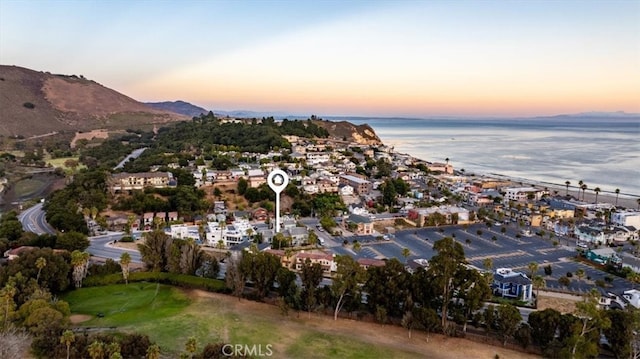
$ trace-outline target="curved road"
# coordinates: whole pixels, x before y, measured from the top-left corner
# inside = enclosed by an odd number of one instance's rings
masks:
[[[142,263],[139,251],[120,248],[111,246],[111,243],[122,238],[123,233],[119,232],[112,232],[108,234],[93,237],[89,237],[90,244],[87,250],[93,256],[104,258],[109,258],[119,262],[121,254],[125,251],[130,252],[132,263]],[[42,209],[43,205],[41,202],[19,213],[18,218],[22,224],[24,230],[30,232],[40,235],[45,234],[55,234],[56,232],[46,221],[45,211]]]
[[[44,203],[39,203],[25,210],[18,215],[18,218],[22,224],[24,230],[26,231],[35,233],[39,235],[46,234],[55,234],[56,232],[46,221],[45,212],[42,208]]]

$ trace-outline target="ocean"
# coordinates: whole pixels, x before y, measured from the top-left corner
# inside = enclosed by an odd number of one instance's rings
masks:
[[[640,197],[640,118],[623,118],[567,117],[522,119],[439,119],[363,118],[343,118],[355,124],[368,123],[386,145],[394,146],[396,152],[405,153],[430,162],[444,162],[447,157],[455,169],[464,169],[465,173],[484,174],[498,174],[506,176],[556,184],[564,187],[567,180],[575,187],[581,179],[588,187],[587,192],[599,186],[602,194],[620,189],[620,196]]]

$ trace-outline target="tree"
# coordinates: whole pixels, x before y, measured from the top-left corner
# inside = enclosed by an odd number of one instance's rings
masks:
[[[81,252],[75,249],[71,254],[71,264],[73,267],[73,271],[72,275],[74,282],[75,288],[81,288],[83,280],[87,274],[90,254],[86,252]]]
[[[331,289],[333,295],[337,300],[334,310],[334,320],[337,320],[338,315],[345,303],[345,296],[359,301],[361,297],[358,289],[366,280],[366,273],[362,267],[350,256],[343,255],[345,256],[337,256],[335,260],[337,264],[337,270],[332,282]]]
[[[70,349],[71,345],[75,340],[75,336],[72,330],[65,330],[62,335],[60,339],[60,342],[65,345],[66,349],[66,358],[69,359],[70,355]]]
[[[14,298],[17,292],[17,290],[14,281],[10,279],[0,291],[0,299],[2,307],[2,315],[0,319],[2,319],[2,329],[8,329],[8,325],[12,316],[15,311],[16,305]]]
[[[617,187],[615,190],[616,198],[615,204],[616,208],[618,204],[618,199],[620,191],[619,187],[618,189]]]
[[[405,259],[405,262],[407,262],[408,257],[411,255],[411,251],[407,248],[406,247],[402,249],[402,254]]]
[[[596,187],[594,188],[595,196],[595,204],[599,203],[598,202],[598,195],[601,190],[600,187]]]
[[[245,285],[245,278],[242,271],[240,267],[241,260],[231,256],[227,262],[227,267],[225,275],[225,282],[227,287],[231,289],[233,295],[238,297],[238,300],[241,300]]]
[[[585,192],[587,188],[588,188],[586,184],[583,183],[581,186],[581,188],[583,192],[583,197],[582,199],[584,202],[585,198]]]
[[[598,304],[599,292],[594,288],[589,294],[585,296],[583,301],[576,303],[576,309],[568,330],[564,331],[566,335],[564,339],[565,344],[561,352],[561,356],[575,358],[583,358],[592,357],[598,354],[599,332],[607,329],[611,327],[611,322],[605,311],[599,308]]]
[[[556,310],[551,308],[548,308],[540,311],[534,311],[529,314],[528,323],[531,328],[531,334],[534,344],[540,346],[544,352],[554,339],[560,323],[561,317],[561,313]]]
[[[131,262],[131,257],[129,253],[125,251],[121,255],[120,260],[120,264],[122,269],[122,273],[126,286],[128,283],[129,269],[129,265]]]
[[[441,325],[444,331],[447,332],[447,327],[448,307],[455,290],[454,279],[460,270],[464,268],[461,264],[465,263],[465,258],[464,251],[461,244],[448,237],[435,242],[433,248],[438,253],[433,256],[429,262],[429,269],[426,271],[433,277],[435,286],[439,289],[435,292],[441,297],[442,304],[441,311]]]
[[[160,359],[160,347],[156,344],[154,344],[149,346],[146,352],[146,359]]]
[[[570,278],[566,277],[567,276],[563,276],[559,278],[558,281],[559,284],[565,287],[567,287],[569,286],[571,282]]]
[[[315,294],[316,290],[322,279],[323,271],[321,265],[318,263],[311,263],[310,259],[307,258],[303,265],[300,273],[300,277],[304,290],[305,303],[307,308],[309,317],[313,306],[314,306],[316,301]]]
[[[510,304],[500,304],[497,308],[496,313],[495,324],[496,322],[497,331],[500,335],[503,341],[503,346],[505,346],[508,339],[512,337],[515,333],[519,325],[522,320],[522,317],[519,311],[514,305]]]
[[[533,278],[538,270],[538,263],[534,262],[530,262],[527,266],[529,270],[529,278]]]
[[[407,311],[403,316],[401,321],[401,325],[408,330],[408,336],[410,340],[411,336],[412,329],[415,325],[415,320],[412,311]]]
[[[566,190],[566,196],[568,196],[568,192],[569,186],[571,182],[567,180],[566,182],[565,180]]]
[[[579,281],[583,280],[582,279],[585,275],[585,271],[581,268],[580,268],[576,270],[575,274]]]
[[[189,337],[185,345],[185,349],[191,359],[194,355],[197,351],[197,342],[196,337],[192,336],[190,337]]]
[[[137,245],[140,252],[142,261],[144,262],[147,268],[155,272],[165,271],[168,267],[168,259],[170,256],[170,251],[173,239],[162,231],[156,230],[145,234],[145,242]]]
[[[536,288],[536,303],[537,301],[539,296],[539,292],[540,288],[542,288],[546,286],[546,282],[544,278],[542,277],[543,276],[537,275],[532,278],[532,283],[534,288]]]
[[[46,259],[43,257],[38,257],[38,259],[36,261],[36,267],[38,270],[37,276],[36,278],[36,282],[39,282],[39,280],[41,273],[42,269],[46,266]]]
[[[487,280],[480,272],[474,269],[465,269],[459,271],[459,272],[455,280],[457,289],[456,302],[457,307],[461,309],[462,313],[461,317],[464,321],[463,327],[463,331],[466,332],[468,322],[473,314],[482,308],[486,300],[490,299],[491,295],[491,289]]]
[[[488,271],[492,271],[493,267],[493,262],[492,258],[488,257],[484,259],[483,260],[483,267]]]
[[[257,292],[258,299],[264,298],[268,291],[273,285],[278,271],[281,266],[279,258],[269,253],[263,252],[251,253],[253,252],[244,252],[240,264],[240,270],[242,271],[242,275],[253,282]]]
[[[632,306],[628,304],[624,310],[608,310],[606,313],[611,323],[610,328],[604,330],[604,333],[616,358],[631,358],[636,359],[640,357],[639,346],[639,340],[638,335],[640,327],[640,311]]]
[[[372,314],[376,311],[378,306],[384,308],[387,315],[395,317],[401,317],[407,309],[405,305],[410,292],[411,277],[402,263],[395,258],[386,261],[384,266],[378,267],[374,266],[367,269],[367,280],[364,286],[364,291],[368,294],[367,303],[369,310]]]
[[[88,346],[87,350],[91,358],[92,359],[103,359],[105,355],[105,346],[103,342],[96,339]]]
[[[78,232],[71,231],[58,234],[56,242],[56,248],[63,249],[70,251],[70,252],[76,250],[80,251],[84,251],[89,245],[89,241],[86,235]]]

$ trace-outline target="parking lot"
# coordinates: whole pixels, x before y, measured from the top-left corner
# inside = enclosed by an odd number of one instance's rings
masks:
[[[548,288],[555,289],[566,289],[558,283],[558,279],[569,272],[573,274],[568,290],[580,293],[593,289],[595,280],[603,280],[607,276],[613,279],[606,290],[617,292],[636,287],[633,283],[580,262],[573,260],[576,254],[574,240],[569,238],[556,238],[552,240],[534,234],[530,236],[518,236],[520,229],[514,225],[487,228],[485,224],[474,224],[465,228],[461,226],[449,226],[437,228],[422,228],[399,231],[385,240],[375,236],[334,237],[336,245],[329,248],[333,253],[342,255],[347,254],[357,258],[376,258],[381,259],[396,258],[403,263],[408,259],[424,258],[429,260],[435,253],[432,247],[434,242],[445,237],[452,237],[463,246],[468,263],[480,269],[484,269],[483,263],[486,257],[493,261],[493,268],[508,268],[528,274],[528,264],[534,262],[538,264],[538,270],[536,274],[544,277]],[[578,269],[582,269],[586,273],[580,281],[575,274]],[[553,273],[546,277],[543,267],[550,265]],[[360,250],[353,250],[352,245],[357,240],[360,244]],[[406,259],[403,253],[404,248],[409,249],[410,255]],[[349,246],[340,245],[346,240]],[[557,246],[552,242],[557,240]]]

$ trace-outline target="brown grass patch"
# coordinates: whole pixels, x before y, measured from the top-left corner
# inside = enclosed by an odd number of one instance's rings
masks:
[[[91,315],[79,314],[72,314],[69,319],[70,319],[71,324],[76,324],[84,322],[89,320],[93,318]]]

